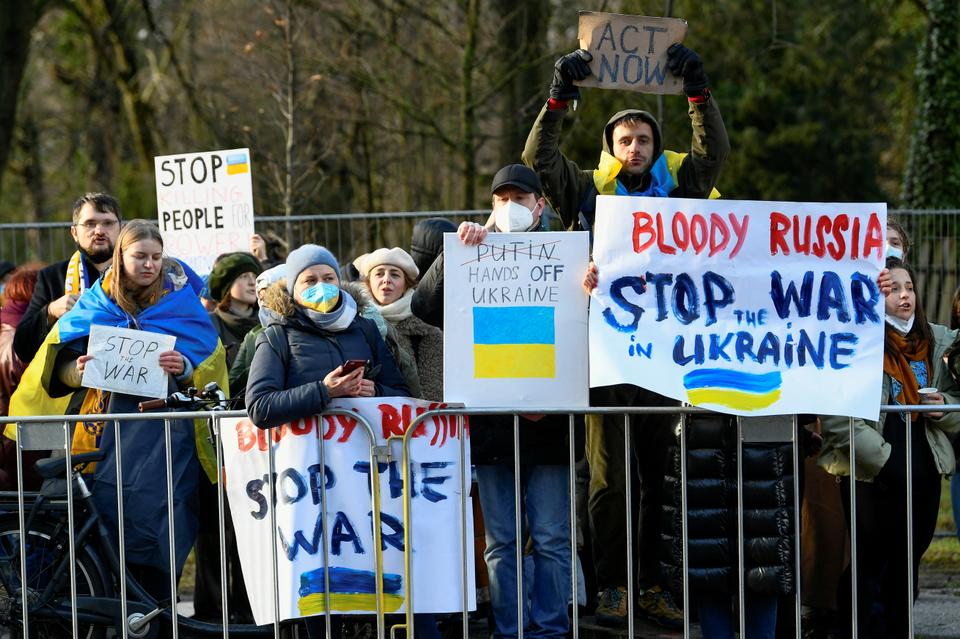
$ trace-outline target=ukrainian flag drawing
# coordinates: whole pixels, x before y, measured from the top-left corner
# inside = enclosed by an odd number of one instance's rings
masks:
[[[514,307],[474,307],[473,313],[474,355],[474,377],[479,378],[555,378],[556,363],[554,307],[518,306]]]
[[[340,612],[363,611],[376,611],[376,572],[332,566],[329,570],[330,597],[330,610]],[[325,612],[325,587],[324,578],[325,568],[321,567],[301,574],[298,604],[301,615],[313,615]],[[383,577],[383,610],[388,613],[398,611],[405,598],[401,594],[402,582],[401,574],[385,573]]]
[[[227,175],[233,175],[247,173],[249,170],[247,154],[244,153],[227,155]]]
[[[757,374],[742,371],[719,369],[699,369],[686,374],[683,379],[689,402],[694,405],[712,404],[743,411],[750,411],[767,407],[779,400],[781,393],[782,377],[779,371]]]

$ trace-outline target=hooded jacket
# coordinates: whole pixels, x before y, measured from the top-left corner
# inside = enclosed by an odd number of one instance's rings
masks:
[[[567,228],[574,229],[579,222],[582,230],[591,230],[594,220],[596,194],[643,194],[656,179],[656,174],[666,168],[673,182],[666,181],[663,196],[691,198],[717,197],[715,188],[722,165],[730,150],[730,144],[715,98],[711,97],[702,103],[689,103],[688,113],[691,119],[692,133],[690,154],[664,151],[661,129],[655,118],[646,111],[630,109],[616,113],[605,123],[601,143],[602,152],[598,168],[591,171],[583,170],[559,151],[559,140],[565,109],[551,109],[544,105],[528,136],[522,156],[523,162],[537,173],[543,185],[545,195]],[[654,135],[654,153],[651,165],[644,174],[635,178],[620,174],[620,164],[612,154],[612,135],[616,122],[627,116],[634,116],[649,124]],[[661,159],[666,166],[657,166]],[[652,196],[660,193],[645,193]]]
[[[319,328],[287,293],[284,280],[271,285],[264,296],[263,304],[275,314],[268,322],[265,330],[258,335],[245,395],[248,412],[252,421],[260,428],[271,428],[296,419],[322,412],[331,400],[323,381],[327,374],[349,359],[370,359],[377,396],[408,396],[408,390],[392,356],[373,321],[358,314],[344,330],[333,332]]]

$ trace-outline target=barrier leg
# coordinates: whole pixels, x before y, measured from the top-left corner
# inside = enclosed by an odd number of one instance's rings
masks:
[[[569,454],[568,458],[569,468],[569,506],[570,528],[570,544],[572,612],[572,633],[573,639],[579,639],[579,625],[577,569],[577,558],[576,495],[575,442],[575,424],[574,417],[571,413],[569,417],[568,433]]]
[[[172,455],[172,436],[170,420],[164,419],[164,431],[166,454],[166,483],[167,495],[168,539],[170,582],[170,600],[173,639],[177,639],[179,635],[177,607],[177,585],[174,505],[173,470]]]
[[[212,414],[213,426],[218,478],[217,489],[219,540],[220,574],[221,602],[221,620],[223,632],[223,639],[228,639],[229,611],[228,578],[227,573],[226,531],[225,520],[225,492],[226,488],[223,481],[223,454],[221,432],[219,419],[216,414]],[[205,473],[200,473],[200,482],[206,480]]]
[[[858,589],[857,540],[856,471],[856,451],[854,421],[852,416],[849,420],[849,432],[850,486],[850,527],[851,561],[850,565],[851,575],[851,635],[854,639],[858,638],[858,608],[857,593]]]
[[[680,479],[681,501],[681,541],[683,606],[684,628],[684,639],[690,639],[690,594],[689,590],[688,523],[687,476],[687,452],[686,447],[688,414],[685,412],[681,414],[679,439],[680,445]]]
[[[73,468],[71,456],[72,452],[69,423],[63,422],[66,471],[67,505],[68,527],[69,569],[71,620],[72,633],[75,638],[79,636],[76,599],[77,599],[76,572],[75,527],[72,472]]]
[[[114,428],[115,456],[116,470],[117,502],[118,532],[119,562],[121,573],[120,577],[121,599],[121,614],[125,621],[122,625],[122,639],[128,639],[128,625],[126,621],[129,617],[127,604],[128,598],[128,592],[126,574],[126,561],[124,531],[123,485],[122,474],[122,452],[120,428],[120,422],[116,420],[113,422]]]
[[[795,413],[792,417],[793,427],[793,444],[792,448],[794,480],[793,484],[794,522],[794,572],[795,586],[794,607],[795,629],[795,639],[802,639],[802,623],[801,572],[801,514],[800,491],[800,456],[799,451],[800,437],[798,417]]]
[[[632,480],[633,476],[632,463],[631,430],[630,414],[624,414],[624,444],[625,484],[626,531],[627,569],[627,629],[629,637],[633,637],[635,624],[634,609],[635,596],[634,589],[634,581],[635,573],[633,553],[633,520],[632,497]]]
[[[913,480],[912,413],[908,412],[905,414],[906,436],[906,538],[907,551],[906,555],[907,567],[907,615],[908,635],[909,639],[914,639],[914,608],[913,603],[914,587],[913,560],[914,548],[913,539],[914,535],[913,522]]]
[[[737,584],[739,619],[739,625],[741,636],[746,634],[746,602],[744,582],[745,570],[744,525],[743,519],[744,509],[743,482],[743,443],[742,420],[738,415],[736,419],[736,439],[737,443],[736,452],[737,504],[737,556],[738,564]]]
[[[523,547],[521,501],[520,464],[519,415],[515,414],[513,426],[514,462],[514,494],[516,549],[516,582],[517,604],[517,623],[518,639],[523,639],[524,633],[524,613],[525,605],[523,577]]]

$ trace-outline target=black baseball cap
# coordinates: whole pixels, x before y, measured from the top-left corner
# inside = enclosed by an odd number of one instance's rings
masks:
[[[504,186],[513,186],[529,193],[533,193],[539,196],[542,194],[542,185],[537,175],[531,169],[524,165],[520,164],[510,164],[500,169],[495,175],[492,182],[491,195]]]

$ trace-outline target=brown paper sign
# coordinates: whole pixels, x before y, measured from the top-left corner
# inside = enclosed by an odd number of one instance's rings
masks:
[[[578,33],[581,48],[589,50],[593,57],[590,65],[592,74],[584,80],[576,82],[577,86],[636,91],[657,94],[682,94],[682,80],[667,70],[666,51],[672,44],[683,41],[687,30],[687,22],[681,19],[580,11]]]

